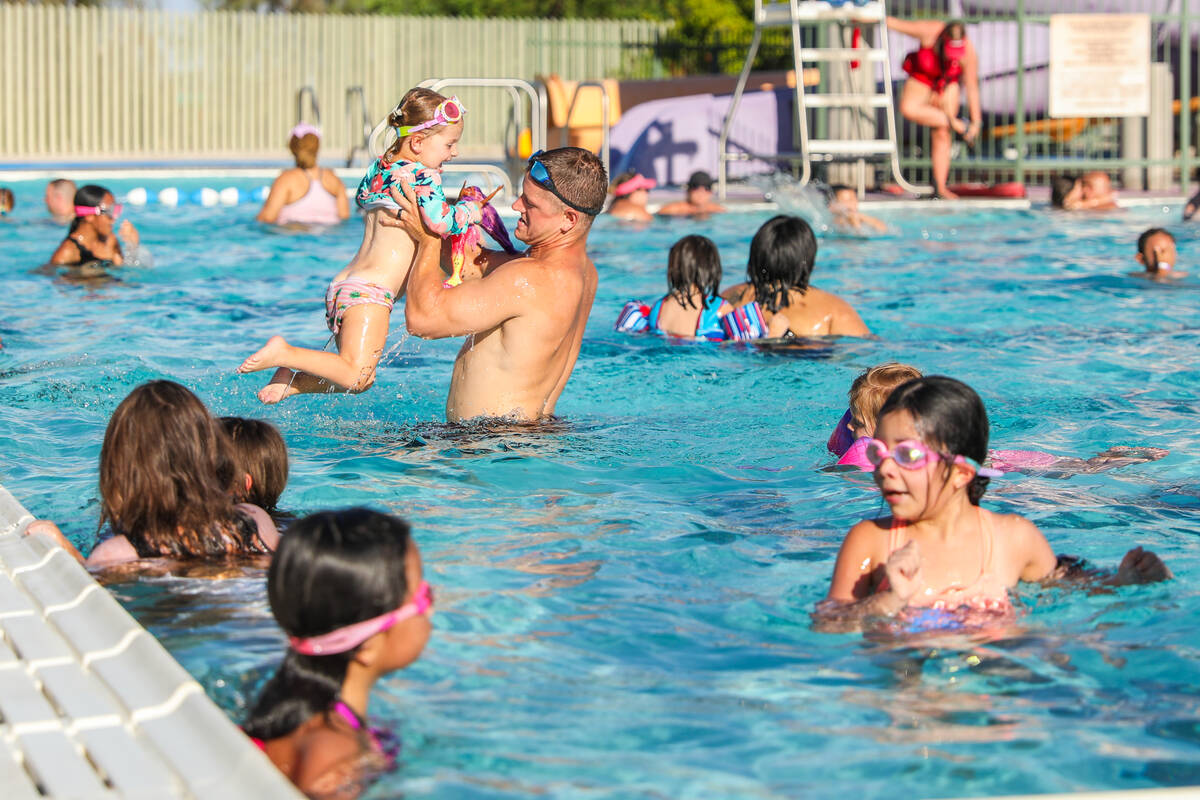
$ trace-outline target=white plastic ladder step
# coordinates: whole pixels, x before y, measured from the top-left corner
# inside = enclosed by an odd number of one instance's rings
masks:
[[[894,145],[890,140],[884,139],[874,140],[818,140],[809,142],[809,151],[814,154],[863,156],[889,154],[893,152]]]
[[[874,48],[803,48],[801,52],[801,60],[808,62],[833,61],[858,61],[881,62],[886,61],[887,55],[886,50]]]
[[[875,108],[890,108],[889,97],[885,94],[815,94],[805,93],[804,98],[804,105],[809,108],[852,107]]]

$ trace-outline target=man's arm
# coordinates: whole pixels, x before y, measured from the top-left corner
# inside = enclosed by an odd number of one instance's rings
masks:
[[[528,301],[526,296],[534,290],[518,266],[515,270],[511,262],[498,268],[486,270],[481,278],[450,288],[443,287],[444,275],[441,266],[442,240],[427,229],[417,209],[416,197],[411,187],[405,184],[402,188],[400,219],[416,246],[416,254],[409,274],[405,307],[407,327],[411,334],[430,339],[461,336],[493,328],[520,314]]]

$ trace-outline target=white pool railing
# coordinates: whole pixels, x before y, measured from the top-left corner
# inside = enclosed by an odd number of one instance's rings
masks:
[[[63,798],[301,798],[293,786],[205,694],[201,687],[168,653],[69,553],[43,537],[23,535],[33,516],[0,485],[0,786],[4,800]]]

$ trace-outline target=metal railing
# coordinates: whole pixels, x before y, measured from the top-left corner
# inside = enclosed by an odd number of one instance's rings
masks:
[[[601,128],[602,140],[600,157],[605,170],[605,174],[611,175],[610,164],[610,112],[611,100],[607,87],[603,81],[581,81],[576,84],[569,103],[566,117],[567,123],[562,129],[561,138],[561,146],[566,146],[568,141],[570,122],[578,100],[581,89],[588,88],[598,89],[601,94]]]

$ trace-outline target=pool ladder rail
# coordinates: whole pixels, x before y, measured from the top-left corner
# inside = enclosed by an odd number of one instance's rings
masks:
[[[857,160],[861,168],[867,158],[887,157],[896,182],[907,191],[916,194],[930,194],[931,188],[915,186],[904,179],[900,167],[884,0],[830,2],[826,0],[789,0],[782,2],[755,1],[755,29],[748,53],[737,82],[732,100],[723,122],[719,143],[719,197],[726,198],[728,162],[743,160],[784,161],[800,166],[799,184],[804,185],[812,179],[812,160]],[[764,29],[781,28],[791,29],[795,75],[794,138],[799,150],[791,152],[761,153],[729,149],[730,136]],[[802,78],[804,63],[840,63],[850,70],[852,61],[883,65],[883,92],[875,91],[873,76],[869,93],[852,91],[835,93],[807,92]],[[807,109],[832,109],[885,110],[887,138],[813,138],[809,132]],[[833,47],[806,48],[802,46],[801,25],[876,26],[875,38],[880,46],[859,48]]]

